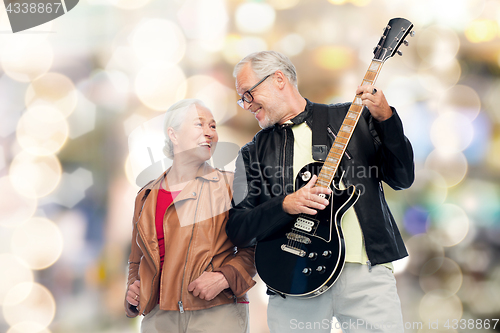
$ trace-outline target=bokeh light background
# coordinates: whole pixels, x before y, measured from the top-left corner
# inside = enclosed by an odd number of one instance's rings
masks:
[[[407,332],[485,332],[485,321],[500,318],[500,0],[279,0],[257,1],[227,0],[81,0],[76,8],[53,22],[13,35],[3,5],[0,15],[0,333],[137,332],[141,320],[125,318],[123,307],[126,267],[130,242],[133,201],[138,188],[135,181],[140,168],[164,158],[157,153],[163,139],[151,131],[144,140],[153,150],[132,154],[128,146],[128,136],[181,98],[201,97],[217,116],[220,139],[242,146],[260,129],[251,114],[237,107],[232,68],[242,57],[253,51],[272,49],[286,53],[296,65],[302,95],[316,102],[351,101],[372,57],[372,50],[391,17],[405,17],[414,23],[416,34],[402,50],[405,56],[392,58],[384,66],[377,85],[399,112],[415,151],[416,179],[411,189],[397,193],[387,188],[385,193],[407,244],[411,257],[394,263]],[[267,332],[265,287],[261,281],[251,292],[251,332]],[[467,329],[446,329],[443,324],[454,319],[468,321]]]

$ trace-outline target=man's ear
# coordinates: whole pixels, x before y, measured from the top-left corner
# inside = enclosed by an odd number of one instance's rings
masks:
[[[173,144],[178,144],[177,136],[173,128],[171,127],[170,126],[167,130],[167,133],[170,140]]]
[[[275,79],[275,82],[277,82],[279,89],[283,89],[288,81],[287,77],[286,77],[282,71],[278,70],[277,70],[274,75]]]

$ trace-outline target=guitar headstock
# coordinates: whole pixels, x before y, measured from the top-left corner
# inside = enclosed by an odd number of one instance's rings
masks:
[[[389,22],[385,28],[384,27],[384,32],[379,42],[374,50],[374,58],[383,62],[397,53],[402,56],[402,52],[398,50],[401,44],[405,44],[407,47],[409,43],[405,39],[409,34],[412,38],[414,36],[414,32],[412,31],[413,25],[410,21],[402,18],[392,18]]]

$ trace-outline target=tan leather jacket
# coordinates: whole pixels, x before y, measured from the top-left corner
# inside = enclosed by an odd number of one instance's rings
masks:
[[[161,183],[169,170],[140,190],[136,198],[127,288],[137,280],[140,280],[140,298],[138,307],[133,306],[125,300],[126,315],[133,318],[139,314],[147,315],[158,303],[158,291],[162,290],[159,302],[160,309],[180,311],[204,309],[241,300],[246,301],[246,292],[256,283],[251,279],[256,273],[254,262],[254,248],[236,249],[226,235],[225,228],[230,204],[233,173],[219,171],[205,164],[200,167],[196,178],[186,186],[167,209],[164,218],[165,250],[164,263],[160,285],[159,269],[160,259],[155,223],[156,202]],[[203,300],[194,296],[188,290],[188,285],[206,271],[221,271],[228,281],[230,289],[223,292],[210,301]]]

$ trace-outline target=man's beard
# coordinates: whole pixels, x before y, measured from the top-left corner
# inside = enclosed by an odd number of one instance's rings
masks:
[[[274,108],[274,109],[265,111],[264,119],[262,121],[259,121],[259,126],[263,129],[265,129],[273,126],[281,120],[283,112],[278,108]]]
[[[276,122],[275,122],[269,118],[267,112],[263,120],[258,122],[260,127],[263,129],[265,129],[273,126]]]

